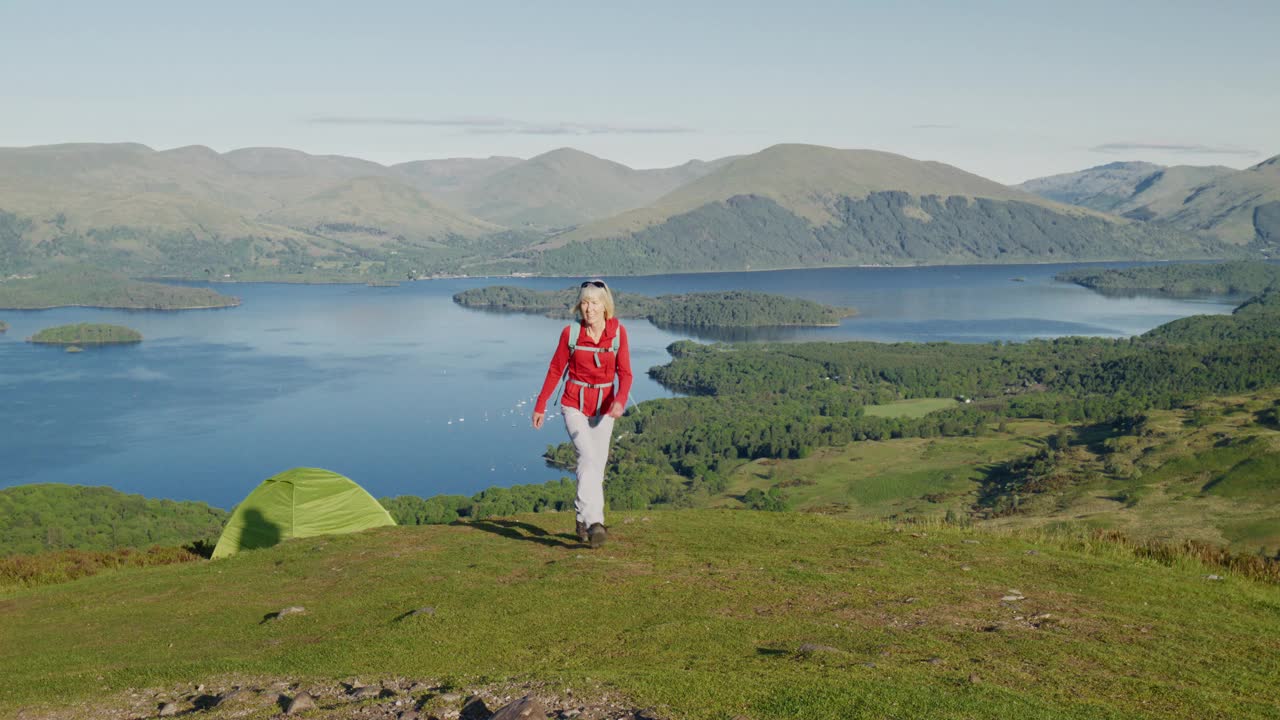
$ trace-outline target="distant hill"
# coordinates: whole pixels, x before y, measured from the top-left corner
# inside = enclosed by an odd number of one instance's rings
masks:
[[[1216,179],[1194,189],[1175,210],[1159,217],[1162,221],[1179,228],[1206,232],[1231,244],[1242,245],[1253,243],[1276,254],[1280,247],[1280,156],[1276,156],[1254,166]]]
[[[471,237],[503,230],[500,226],[488,223],[442,205],[419,190],[391,178],[365,176],[348,181],[263,216],[265,220],[324,236],[350,238],[355,235],[364,240],[361,244],[378,246],[396,238],[433,239],[445,240],[453,236]]]
[[[1030,180],[1015,187],[1056,201],[1142,220],[1154,219],[1173,214],[1195,188],[1239,171],[1225,166],[1164,166],[1143,162],[1116,162],[1079,171]]]
[[[396,171],[416,187],[432,195],[443,197],[468,190],[493,174],[523,162],[521,158],[502,156],[493,156],[485,159],[469,158],[456,158],[407,162],[391,166],[392,170]]]
[[[460,204],[472,213],[487,220],[512,227],[564,227],[611,216],[649,203],[680,186],[713,170],[718,164],[693,161],[674,168],[650,170],[638,170],[570,148],[561,148],[490,174],[462,193]]]
[[[1109,213],[1133,196],[1138,185],[1152,175],[1163,170],[1163,166],[1145,162],[1114,162],[1080,171],[1032,179],[1013,187],[1062,203],[1081,206]]]
[[[0,276],[41,271],[58,264],[85,263],[135,276],[303,281],[400,279],[435,275],[606,272],[612,274],[781,268],[826,265],[1220,258],[1262,253],[1280,229],[1269,164],[1221,179],[1222,185],[1198,186],[1184,202],[1179,193],[1198,181],[1193,172],[1164,168],[1139,195],[1153,199],[1129,212],[1134,218],[1170,214],[1159,225],[1115,217],[1013,189],[951,166],[875,151],[782,144],[748,156],[689,162],[672,168],[637,170],[566,147],[528,160],[501,157],[423,161],[388,167],[360,159],[277,148],[249,148],[220,153],[199,145],[160,151],[128,143],[0,148]]]
[[[1113,163],[1077,172],[1030,180],[1016,187],[1048,198],[1121,215],[1133,219],[1153,222],[1188,232],[1205,234],[1233,246],[1251,246],[1274,254],[1280,246],[1280,155],[1245,170],[1237,170],[1221,166],[1180,166],[1166,167],[1134,162]]]
[[[1229,251],[1219,243],[1203,241],[1182,232],[1149,229],[1140,224],[1022,192],[942,163],[921,161],[879,151],[837,149],[806,145],[779,145],[727,163],[646,206],[560,234],[538,248],[543,255],[526,255],[527,262],[545,272],[666,272],[696,270],[758,269],[820,265],[1031,261],[1050,259],[1167,258],[1211,257]]]
[[[195,277],[267,273],[311,276],[359,267],[370,259],[361,253],[393,241],[427,248],[503,230],[425,195],[403,172],[357,158],[314,155],[282,148],[247,148],[220,154],[199,145],[158,152],[139,144],[73,144],[0,149],[0,271],[17,272],[65,261],[87,262],[130,273]]]

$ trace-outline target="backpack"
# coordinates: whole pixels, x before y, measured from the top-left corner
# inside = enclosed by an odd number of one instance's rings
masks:
[[[581,328],[581,323],[572,323],[568,328],[568,338],[569,362],[572,363],[573,353],[579,350],[593,353],[596,367],[601,367],[600,352],[612,352],[616,355],[620,346],[621,329],[615,332],[609,348],[579,348],[578,344]],[[585,413],[585,389],[589,387],[598,390],[613,387],[613,381],[599,384],[592,384],[568,378],[568,372],[569,368],[567,363],[565,385],[571,383],[579,386],[579,409]],[[594,415],[601,414],[604,392],[597,392],[597,407]]]
[[[621,332],[620,330],[613,335],[610,348],[580,348],[584,351],[593,353],[596,367],[601,367],[601,362],[598,353],[605,352],[612,352],[616,355],[620,345],[620,338]],[[578,343],[581,327],[581,323],[574,323],[569,326],[568,346],[571,360],[574,352],[578,350]]]

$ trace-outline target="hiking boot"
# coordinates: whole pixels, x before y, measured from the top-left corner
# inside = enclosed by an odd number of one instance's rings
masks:
[[[599,523],[595,523],[590,526],[588,533],[589,538],[589,543],[592,548],[597,548],[603,545],[607,539],[607,532],[605,526]]]
[[[575,531],[580,542],[587,543],[589,540],[589,535],[588,526],[583,522],[577,520]]]

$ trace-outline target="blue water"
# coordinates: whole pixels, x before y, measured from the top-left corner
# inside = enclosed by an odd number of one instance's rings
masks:
[[[544,289],[567,287],[570,279],[428,280],[389,288],[255,284],[217,287],[243,299],[237,308],[169,313],[68,308],[43,311],[0,311],[10,330],[0,340],[0,486],[42,482],[105,485],[154,497],[202,500],[228,509],[265,478],[294,466],[321,466],[350,476],[377,497],[404,494],[473,493],[488,486],[548,481],[564,474],[543,465],[542,451],[565,438],[558,416],[537,432],[527,422],[563,321],[528,315],[508,315],[462,309],[450,300],[459,290],[501,283]],[[631,339],[637,401],[671,395],[646,377],[645,369],[669,360],[664,347],[678,339],[939,341],[978,342],[1072,335],[1126,337],[1190,314],[1229,312],[1239,299],[1113,298],[1050,279],[1067,265],[855,268],[617,278],[610,283],[621,291],[649,295],[744,288],[854,307],[860,312],[837,327],[698,334],[625,318]],[[75,354],[22,341],[43,328],[74,322],[107,322],[133,326],[147,339],[139,345],[94,348]]]

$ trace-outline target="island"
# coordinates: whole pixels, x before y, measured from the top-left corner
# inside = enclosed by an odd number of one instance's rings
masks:
[[[116,274],[95,269],[78,266],[35,275],[19,276],[0,279],[0,309],[46,309],[71,306],[139,310],[183,310],[233,307],[241,304],[238,298],[219,293],[211,289],[138,281]]]
[[[75,347],[86,345],[124,344],[141,342],[143,338],[138,331],[122,326],[106,324],[79,323],[44,329],[29,339],[31,343],[64,345]]]
[[[854,309],[823,305],[812,301],[778,295],[744,291],[694,293],[653,297],[612,291],[618,316],[647,319],[658,325],[700,327],[835,326],[842,319],[857,314]],[[572,317],[572,304],[578,293],[577,287],[553,291],[538,291],[510,286],[492,286],[455,293],[453,301],[465,307],[498,311],[535,313],[555,317]]]
[[[1152,292],[1175,296],[1218,295],[1253,295],[1280,285],[1280,266],[1261,261],[1246,260],[1212,264],[1167,264],[1116,269],[1081,268],[1064,271],[1054,276],[1056,280],[1073,283],[1104,293]]]
[[[4,321],[0,321],[0,333],[5,333],[8,329],[8,325]]]

